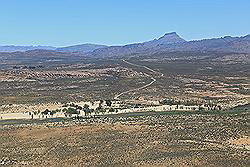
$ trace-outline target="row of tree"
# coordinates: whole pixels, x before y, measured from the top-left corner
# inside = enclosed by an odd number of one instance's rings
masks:
[[[97,115],[107,113],[105,112],[110,112],[110,113],[114,112],[118,112],[118,109],[111,108],[112,104],[112,101],[110,100],[100,100],[97,108],[95,109],[89,108],[91,107],[87,104],[83,105],[85,106],[80,106],[74,103],[66,104],[62,105],[63,109],[61,111],[60,109],[54,110],[45,109],[44,111],[38,111],[30,112],[29,114],[31,117],[33,119],[35,115],[39,115],[39,119],[41,115],[44,119],[44,117],[51,117],[57,113],[58,112],[63,112],[66,117],[72,117],[72,115],[79,116],[81,112],[85,112],[84,113],[85,116],[89,116],[93,114],[93,113]],[[109,107],[108,109],[103,106],[107,106]],[[92,105],[94,105],[94,102],[92,102]]]
[[[102,114],[106,113],[107,112],[118,112],[118,110],[113,108],[111,108],[107,109],[103,108],[104,101],[105,102],[107,106],[111,107],[112,103],[112,101],[110,100],[104,100],[106,101],[100,100],[99,105],[96,109],[91,109],[89,105],[87,104],[86,103],[83,107],[75,104],[73,103],[66,105],[62,106],[65,107],[64,109],[60,110],[51,111],[47,109],[40,114],[45,115],[51,115],[53,116],[56,112],[60,112],[62,111],[65,115],[67,117],[72,117],[70,116],[75,115],[79,116],[80,114],[80,112],[84,112],[85,117],[86,116],[89,116],[93,114],[91,113],[95,113],[97,115],[101,113]]]

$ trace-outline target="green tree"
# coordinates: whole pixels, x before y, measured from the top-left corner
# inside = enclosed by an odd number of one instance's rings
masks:
[[[85,114],[85,116],[87,116],[91,114],[91,109],[90,111],[89,106],[90,105],[86,104],[83,106],[83,110]]]
[[[100,100],[99,105],[99,107],[101,107],[104,101],[102,100]]]
[[[68,108],[66,113],[71,115],[74,114],[79,114],[79,112],[74,108],[70,108],[72,107]]]
[[[105,109],[104,109],[100,106],[96,108],[96,112],[99,113],[105,114],[104,113],[106,112]]]
[[[110,100],[105,100],[107,106],[111,107],[112,103],[112,101]]]
[[[115,109],[114,108],[110,108],[109,111],[110,113],[115,112]]]
[[[67,113],[67,108],[65,108],[63,109],[62,110],[63,113]]]
[[[44,115],[48,115],[50,112],[51,111],[47,109],[40,114]]]
[[[52,110],[50,113],[50,114],[52,117],[55,113],[56,115],[56,110]]]

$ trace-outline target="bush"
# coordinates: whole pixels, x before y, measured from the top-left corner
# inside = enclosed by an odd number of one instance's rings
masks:
[[[172,105],[179,104],[172,99],[165,99],[161,101],[160,100],[160,104],[165,105]]]
[[[106,105],[110,107],[111,107],[112,103],[112,101],[110,100],[104,100],[106,101]]]
[[[44,115],[48,115],[50,112],[51,111],[47,109],[40,114]]]
[[[110,112],[114,112],[117,111],[113,108],[110,108],[109,111]]]
[[[63,109],[63,113],[64,112],[67,114],[79,114],[79,112],[74,108],[70,108],[66,109],[67,108]]]

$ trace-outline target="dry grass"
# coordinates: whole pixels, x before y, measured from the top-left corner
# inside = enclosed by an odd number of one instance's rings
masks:
[[[64,123],[60,122],[20,127],[15,126],[5,127],[1,127],[0,134],[1,145],[0,161],[4,160],[5,164],[19,166],[25,164],[29,166],[234,166],[248,166],[250,163],[249,158],[249,151],[247,147],[237,147],[233,145],[249,144],[249,139],[246,121],[250,115],[237,115],[232,117],[231,115],[190,115],[154,115],[150,116],[130,117],[121,117],[117,116],[108,118],[102,118],[90,119],[83,122],[76,123],[72,122]]]

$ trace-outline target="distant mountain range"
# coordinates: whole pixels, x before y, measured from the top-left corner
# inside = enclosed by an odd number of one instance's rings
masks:
[[[56,51],[65,52],[81,52],[85,53],[95,51],[93,50],[109,47],[104,45],[90,44],[83,44],[81,45],[77,45],[65,47],[57,48]]]
[[[65,47],[60,47],[58,48],[50,46],[16,46],[12,45],[4,46],[0,46],[0,52],[22,52],[34,50],[49,50],[63,52],[83,52],[83,53],[95,51],[93,50],[103,48],[108,47],[104,45],[88,44],[83,44],[81,45],[76,45]]]
[[[0,52],[23,52],[33,50],[48,50],[56,52],[74,52],[85,55],[90,56],[98,56],[102,57],[111,56],[122,56],[134,54],[138,54],[163,52],[184,51],[212,51],[225,52],[246,53],[250,53],[250,35],[245,36],[241,37],[234,37],[228,36],[220,38],[207,39],[201,40],[191,41],[187,41],[183,39],[175,32],[171,32],[166,34],[158,39],[141,43],[132,44],[121,46],[110,46],[91,44],[84,44],[58,48],[49,46],[0,46]]]
[[[92,52],[91,55],[98,56],[116,56],[136,54],[143,54],[148,53],[146,54],[161,52],[187,51],[212,51],[225,52],[246,53],[250,53],[250,35],[242,37],[232,37],[228,36],[221,38],[206,39],[202,40],[192,41],[186,41],[180,37],[177,33],[173,32],[174,33],[167,33],[162,37],[158,39],[147,42],[122,46],[113,46],[105,48],[97,49]]]
[[[0,46],[0,52],[18,52],[18,51],[22,52],[26,51],[39,49],[44,50],[56,50],[56,48],[55,47],[47,46],[17,46],[11,45],[7,45],[5,46]]]

